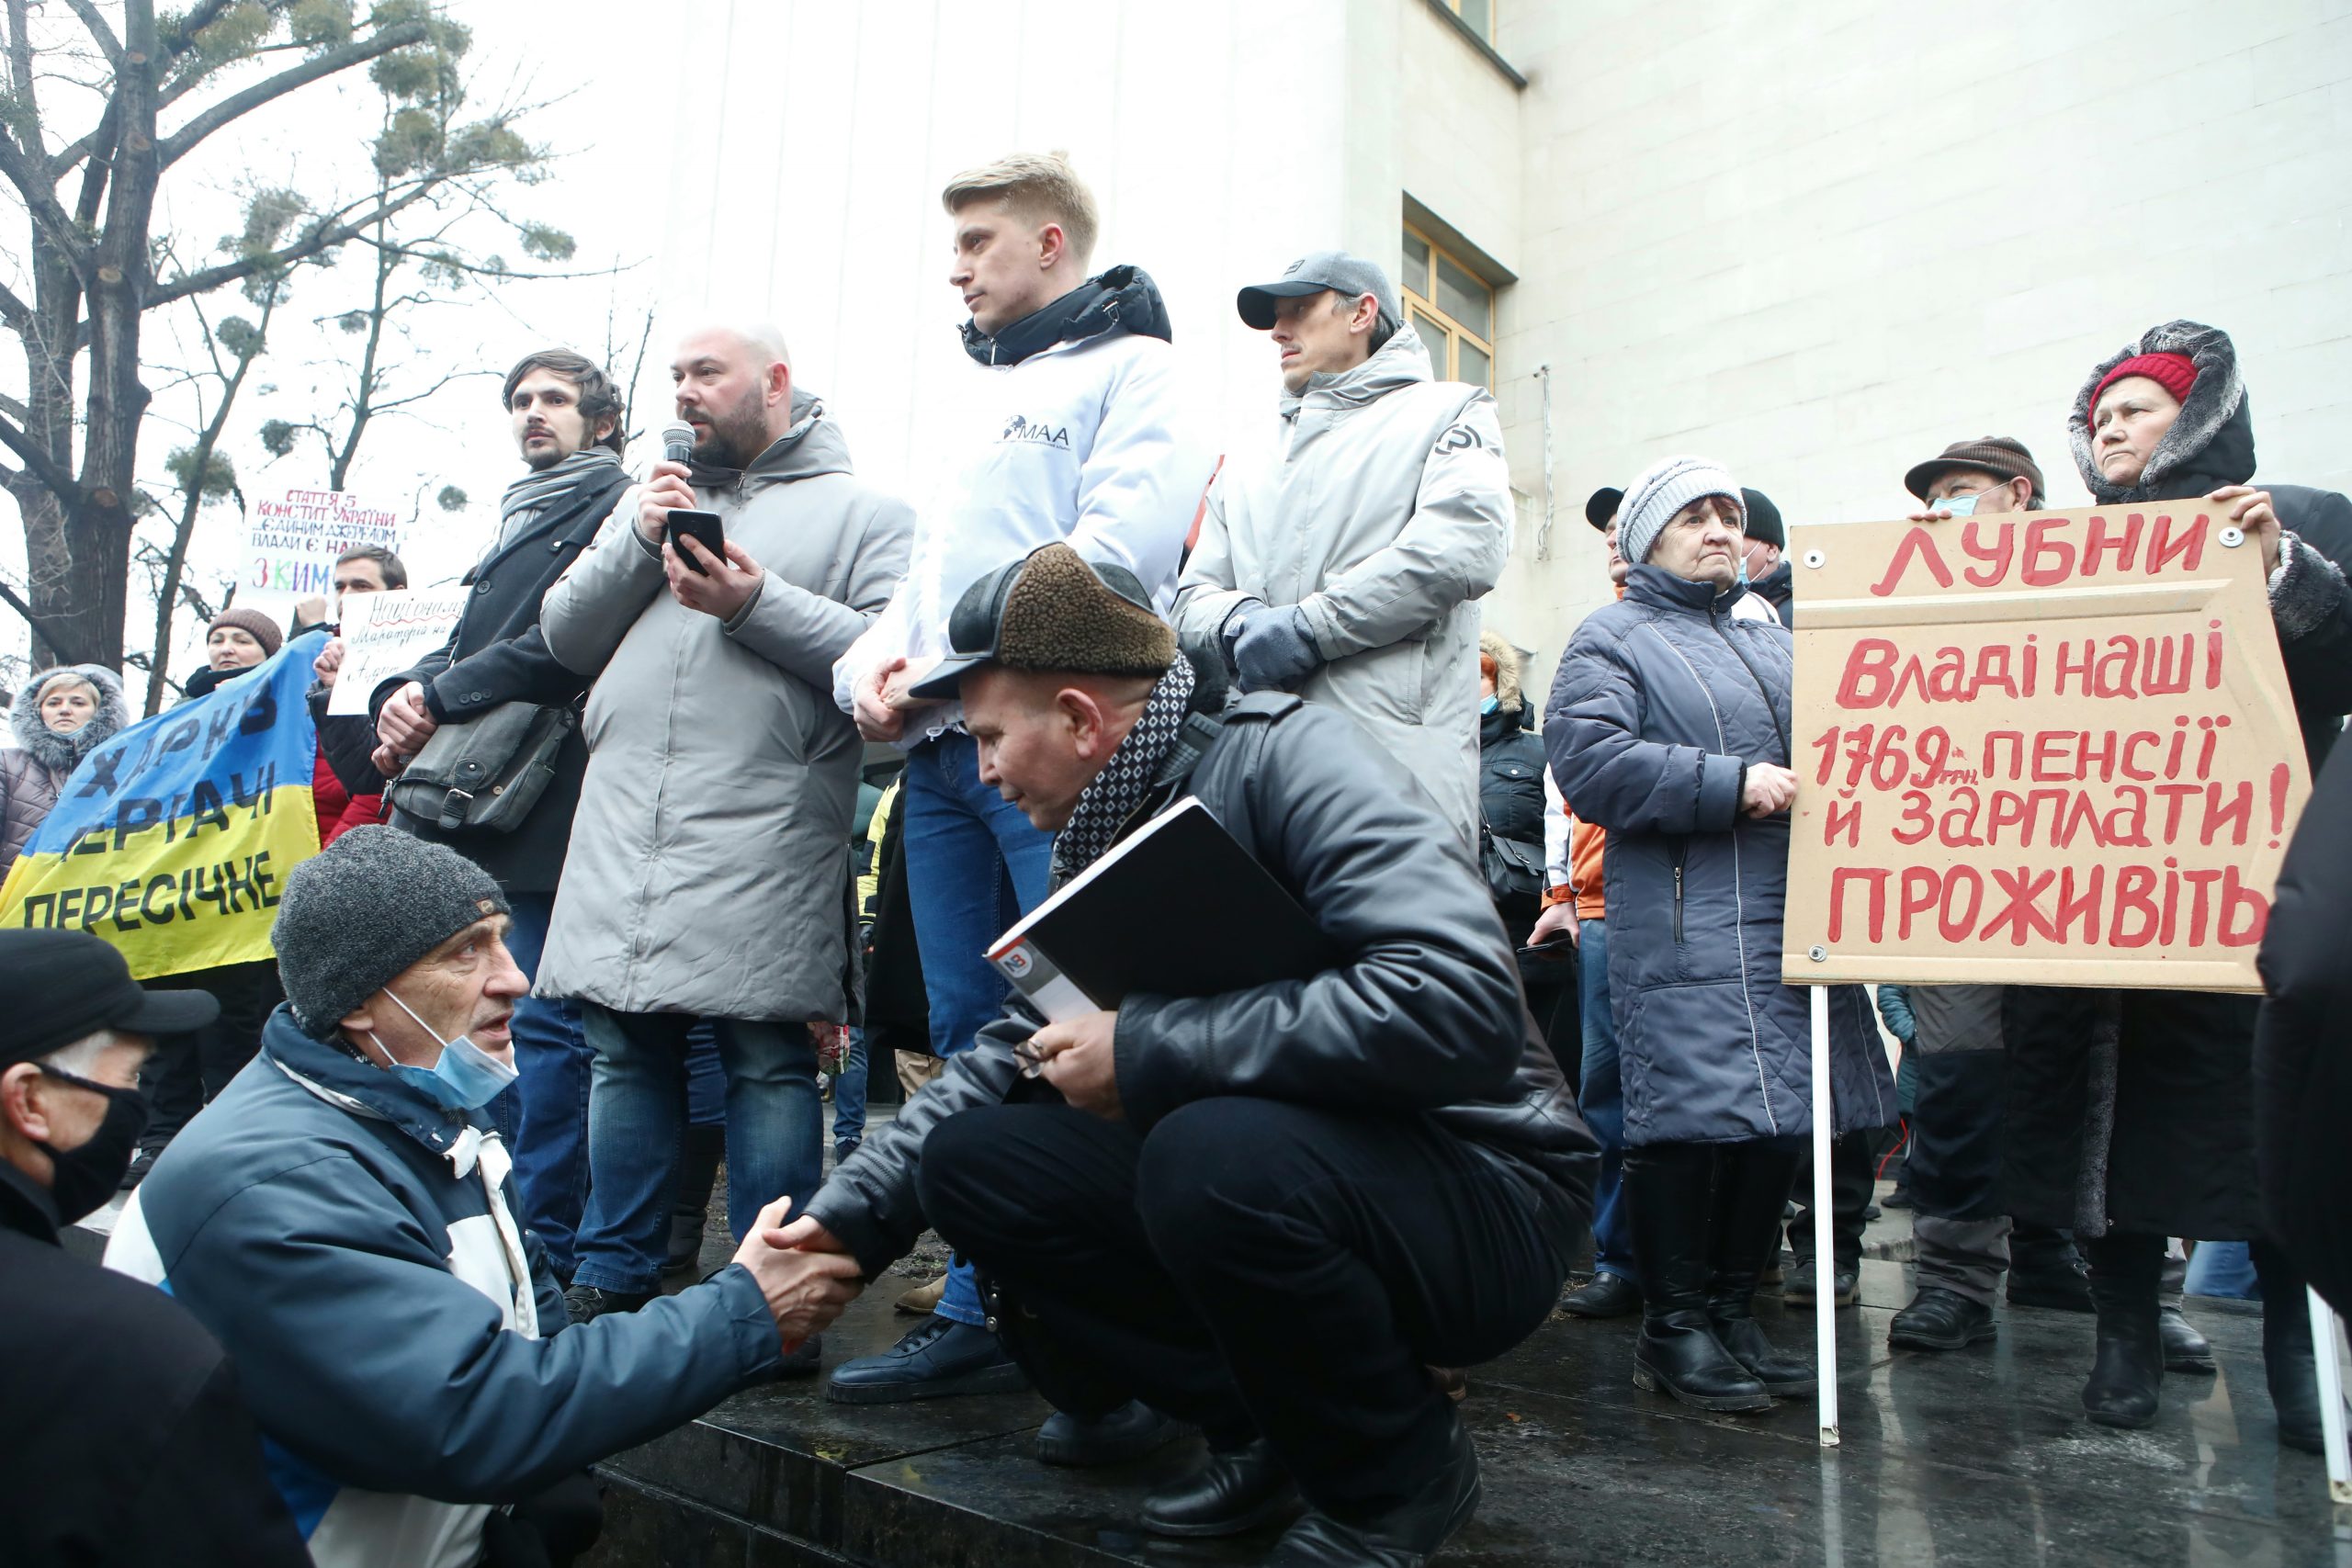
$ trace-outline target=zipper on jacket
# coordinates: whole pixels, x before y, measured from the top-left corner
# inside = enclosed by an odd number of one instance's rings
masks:
[[[1672,924],[1674,940],[1679,946],[1684,940],[1684,882],[1685,862],[1688,847],[1687,840],[1678,840],[1672,863],[1673,900]]]

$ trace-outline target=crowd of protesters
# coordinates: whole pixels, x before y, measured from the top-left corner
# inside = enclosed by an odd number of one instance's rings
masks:
[[[2342,978],[2343,854],[2297,841],[2266,955],[2279,998],[1974,985],[1831,988],[1830,1084],[1812,1083],[1807,997],[1779,977],[1791,835],[1794,582],[1779,509],[1707,457],[1665,455],[1587,503],[1619,596],[1570,628],[1540,711],[1520,647],[1478,612],[1510,557],[1511,502],[1494,398],[1438,377],[1390,279],[1370,261],[1326,250],[1237,295],[1282,372],[1272,455],[1219,465],[1191,435],[1160,294],[1137,266],[1093,269],[1094,201],[1060,156],[1009,157],[946,186],[965,346],[994,395],[981,423],[933,444],[947,479],[919,510],[856,478],[847,439],[771,326],[722,321],[684,335],[671,366],[691,454],[625,471],[621,394],[602,367],[565,349],[527,355],[503,384],[520,459],[445,648],[331,716],[341,597],[406,585],[389,551],[354,550],[297,622],[331,634],[312,665],[320,852],[285,878],[269,960],[139,984],[96,935],[0,931],[0,1320],[20,1344],[9,1397],[74,1409],[33,1465],[0,1465],[0,1512],[34,1562],[568,1562],[598,1531],[590,1465],[765,1379],[817,1376],[852,1405],[1035,1387],[1053,1406],[1036,1457],[1067,1467],[1125,1463],[1198,1430],[1206,1460],[1145,1502],[1141,1528],[1177,1539],[1272,1531],[1271,1562],[1418,1564],[1476,1508],[1479,1463],[1449,1393],[1549,1318],[1637,1318],[1627,1372],[1641,1389],[1716,1413],[1812,1397],[1826,1369],[1767,1332],[1758,1292],[1813,1297],[1811,1119],[1832,1116],[1831,1309],[1852,1305],[1877,1165],[1894,1150],[1917,1235],[1917,1293],[1888,1330],[1895,1347],[1949,1353],[1996,1336],[1995,1299],[2089,1314],[2087,1418],[2145,1427],[2169,1372],[2211,1372],[2212,1354],[2178,1310],[2183,1245],[2248,1244],[2280,1442],[2314,1449],[2320,1427],[2301,1273],[2342,1292],[2342,1140],[2309,1119],[2343,1100],[2322,1020]],[[2279,645],[2314,770],[2352,705],[2352,502],[2256,479],[2252,412],[2227,336],[2177,321],[2089,371],[2068,419],[2078,472],[2102,503],[2208,496],[2261,546]],[[984,957],[997,935],[1153,818],[1197,800],[1311,916],[1326,956],[1295,978],[1046,1019]],[[17,695],[0,762],[0,873],[25,847],[82,761],[130,721],[115,672],[84,665],[40,672]],[[2041,468],[2014,438],[1960,440],[1901,475],[1923,524],[2047,505]],[[945,1278],[899,1300],[921,1322],[884,1353],[828,1363],[821,1330],[930,1229],[954,1250]],[[213,619],[191,700],[265,663],[286,634],[237,607]],[[403,791],[532,748],[545,784],[517,818],[468,790]],[[694,1266],[721,1154],[731,1260],[665,1294],[662,1275]],[[58,1234],[122,1193],[103,1272],[67,1261]],[[867,1131],[866,1057],[899,1062],[909,1102]],[[825,1167],[822,1067],[837,1065],[833,1166]],[[676,511],[716,514],[721,547],[676,525]]]

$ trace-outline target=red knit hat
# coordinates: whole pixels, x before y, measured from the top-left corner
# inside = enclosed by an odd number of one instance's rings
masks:
[[[2177,402],[2185,402],[2198,374],[2194,362],[2186,355],[2165,352],[2137,355],[2119,364],[2098,383],[2088,405],[2088,415],[2095,421],[2099,402],[2106,389],[2119,379],[2141,376],[2154,380],[2170,393]]]

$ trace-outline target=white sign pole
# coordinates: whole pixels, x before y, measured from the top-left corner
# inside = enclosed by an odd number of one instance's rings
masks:
[[[2352,1451],[2348,1451],[2336,1314],[2315,1291],[2306,1290],[2323,1428],[2324,1449],[2332,1502],[2338,1505],[2352,1504]]]
[[[1816,1370],[1820,1444],[1826,1449],[1839,1446],[1838,1397],[1831,1154],[1832,1093],[1830,1089],[1828,987],[1811,986],[1812,1177],[1811,1217],[1814,1232],[1816,1314]]]

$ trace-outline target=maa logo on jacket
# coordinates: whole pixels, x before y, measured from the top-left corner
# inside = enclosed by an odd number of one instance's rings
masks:
[[[1016,412],[1007,421],[1000,438],[1001,442],[1028,442],[1046,445],[1067,450],[1070,447],[1068,426],[1054,426],[1043,421],[1034,422]]]

